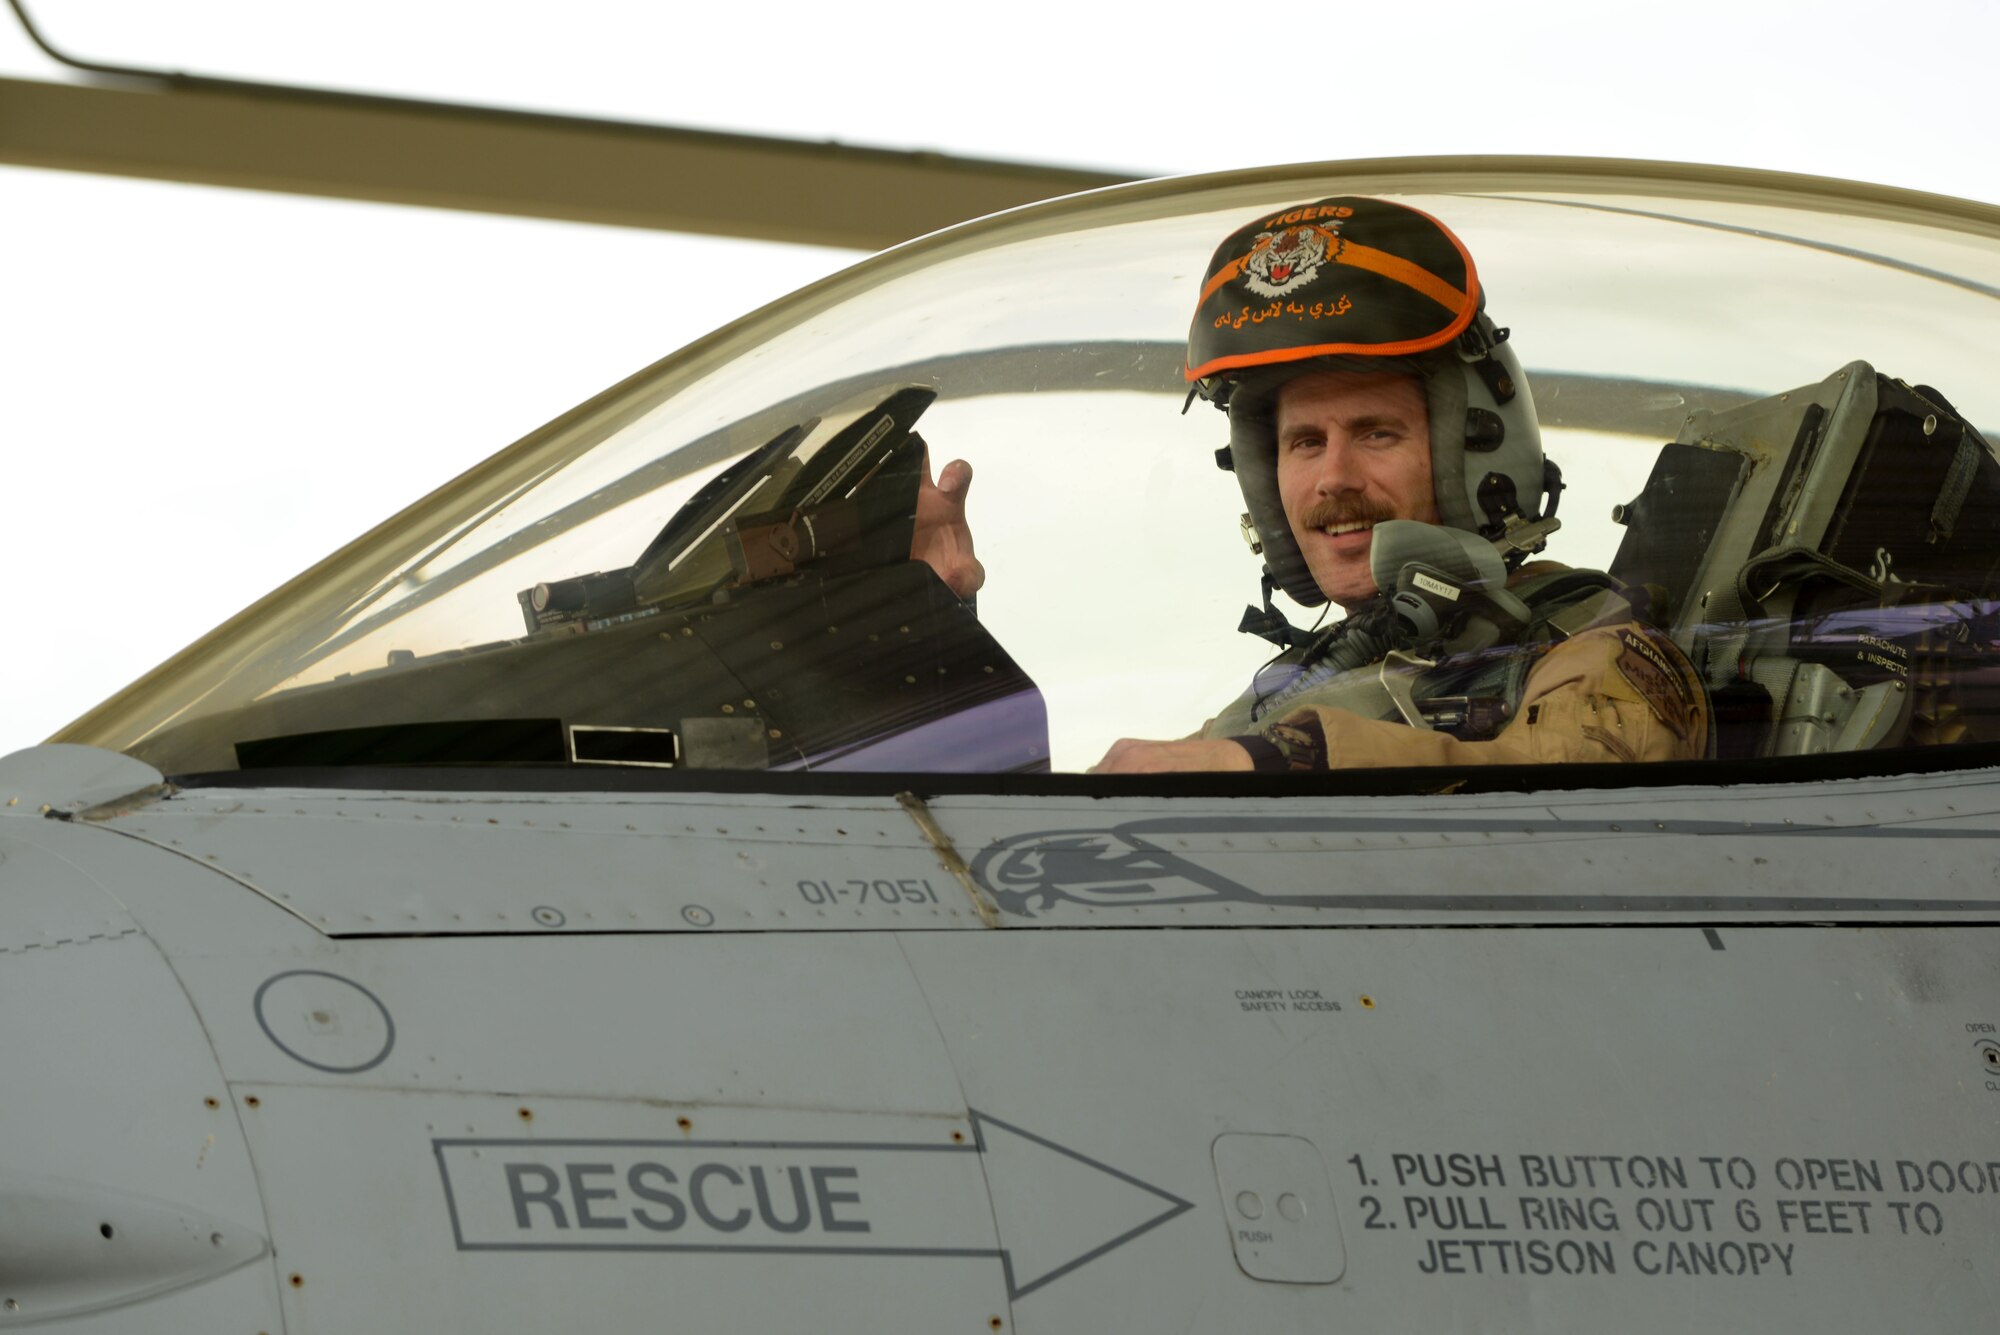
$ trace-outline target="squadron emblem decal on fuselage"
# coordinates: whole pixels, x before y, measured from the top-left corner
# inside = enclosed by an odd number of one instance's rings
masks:
[[[1460,915],[1499,912],[1567,916],[1600,912],[1659,915],[1661,920],[1722,910],[1765,913],[1874,911],[1871,895],[1819,895],[1808,890],[1722,895],[1703,885],[1620,885],[1600,893],[1549,893],[1520,887],[1423,889],[1409,883],[1429,868],[1403,860],[1438,855],[1455,860],[1463,856],[1455,842],[1476,835],[1487,858],[1536,847],[1552,836],[1586,837],[1620,845],[1635,836],[1596,823],[1495,813],[1443,819],[1403,816],[1297,818],[1200,816],[1139,819],[1111,827],[1055,829],[1021,833],[987,845],[972,861],[970,873],[1001,912],[1019,919],[1058,915],[1081,908],[1155,909],[1163,906],[1227,903],[1326,910]],[[1790,824],[1704,818],[1646,821],[1641,843],[1692,836],[1752,840],[1781,837],[1790,848],[1801,839],[1842,841],[1947,837],[1930,826],[1806,829]],[[1945,898],[1903,900],[1902,908],[1921,914],[1991,912],[2000,900]],[[1254,889],[1196,860],[1224,862],[1268,876],[1267,889]],[[1371,858],[1387,855],[1411,870],[1390,878],[1379,863],[1327,861],[1344,853]],[[1644,864],[1654,850],[1636,845],[1625,856]],[[1995,839],[1991,832],[1967,830],[1948,837]],[[1188,856],[1167,849],[1164,842],[1190,849]]]
[[[986,848],[975,860],[971,871],[1002,911],[1024,917],[1054,908],[1061,902],[1093,906],[1153,905],[1224,900],[1259,901],[1263,896],[1201,866],[1155,846],[1128,829],[1058,831],[1023,835]]]

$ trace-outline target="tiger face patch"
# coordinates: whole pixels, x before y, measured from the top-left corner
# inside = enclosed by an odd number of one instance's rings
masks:
[[[1324,226],[1308,225],[1288,228],[1278,233],[1264,232],[1259,234],[1252,252],[1242,262],[1243,281],[1253,293],[1265,297],[1281,297],[1311,282],[1328,259],[1329,239],[1337,239],[1337,232]]]

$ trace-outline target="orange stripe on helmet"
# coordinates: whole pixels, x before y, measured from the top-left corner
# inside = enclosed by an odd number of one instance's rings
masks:
[[[1197,305],[1204,302],[1225,284],[1239,275],[1245,261],[1250,255],[1254,255],[1260,247],[1255,247],[1245,256],[1227,263],[1212,276],[1204,286],[1199,296]]]
[[[1383,251],[1348,241],[1333,258],[1339,264],[1362,269],[1392,280],[1433,300],[1457,316],[1467,309],[1468,297],[1466,293],[1415,263]]]
[[[1430,296],[1455,313],[1452,336],[1462,331],[1476,313],[1480,298],[1477,268],[1470,253],[1455,231],[1427,211],[1405,204],[1400,206],[1430,222],[1449,242],[1459,257],[1468,280],[1467,289],[1463,293],[1420,267],[1392,256],[1385,257],[1400,265],[1407,265],[1413,274],[1420,274],[1438,284],[1444,295],[1431,292],[1420,284],[1395,274],[1383,274]],[[1367,247],[1349,247],[1366,252]]]
[[[1336,263],[1365,270],[1389,279],[1432,299],[1455,316],[1462,312],[1468,299],[1467,293],[1413,262],[1380,250],[1353,242],[1316,225],[1311,225],[1310,230],[1317,232],[1328,242],[1329,258]],[[1224,285],[1239,276],[1247,260],[1272,244],[1272,238],[1265,238],[1243,256],[1224,265],[1203,286],[1196,305],[1203,303]],[[1457,245],[1457,238],[1439,224],[1440,229]],[[1472,272],[1469,256],[1465,256],[1468,273]],[[1456,246],[1463,257],[1463,246]]]
[[[1389,343],[1365,343],[1349,342],[1282,348],[1218,358],[1198,367],[1184,368],[1184,380],[1190,383],[1226,371],[1278,365],[1286,362],[1340,355],[1383,357],[1408,356],[1445,346],[1460,335],[1471,322],[1477,310],[1477,302],[1469,302],[1458,316],[1437,333],[1422,338]]]
[[[1389,343],[1342,342],[1278,349],[1216,358],[1198,367],[1184,367],[1184,380],[1190,383],[1224,372],[1330,356],[1349,355],[1390,357],[1414,355],[1446,345],[1464,332],[1478,312],[1480,283],[1473,259],[1456,233],[1430,213],[1407,205],[1398,205],[1432,223],[1447,238],[1463,262],[1469,285],[1464,292],[1414,263],[1328,233],[1331,258],[1390,279],[1427,296],[1454,313],[1454,318],[1440,331],[1422,338]],[[1204,285],[1196,309],[1226,282],[1240,274],[1244,261],[1268,244],[1267,240],[1226,266]]]

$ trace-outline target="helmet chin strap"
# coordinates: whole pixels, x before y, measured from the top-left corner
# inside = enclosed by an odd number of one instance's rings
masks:
[[[1274,606],[1272,597],[1276,582],[1267,570],[1261,578],[1262,608],[1247,605],[1237,628],[1240,632],[1256,635],[1284,649],[1303,643],[1310,637],[1310,633],[1295,626]]]

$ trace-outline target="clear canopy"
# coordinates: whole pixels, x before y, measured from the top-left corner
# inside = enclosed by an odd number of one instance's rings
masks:
[[[1872,419],[1809,444],[1801,412],[1865,378],[1867,411],[2000,425],[1991,338],[2000,308],[2000,211],[1745,173],[1464,163],[1351,176],[1334,166],[1143,185],[1017,211],[891,251],[740,321],[580,407],[315,568],[76,724],[60,738],[126,750],[172,773],[301,764],[492,763],[923,770],[1082,770],[1119,738],[1188,736],[1235,698],[1277,647],[1236,628],[1263,565],[1238,529],[1245,498],[1216,460],[1228,423],[1201,401],[1184,409],[1183,348],[1206,261],[1220,239],[1257,215],[1328,196],[1365,193],[1412,205],[1448,223],[1476,258],[1490,310],[1527,372],[1547,452],[1567,482],[1547,557],[1654,587],[1651,611],[1721,695],[1748,671],[1745,643],[1794,670],[1767,680],[1735,754],[1977,738],[1981,729],[1916,732],[1846,727],[1857,697],[1882,681],[1802,642],[1801,617],[1860,616],[1869,635],[1934,640],[1943,621],[1962,647],[1981,637],[1996,518],[1984,511],[1994,452],[1977,434],[1936,436],[1939,476],[1862,440]],[[967,510],[987,581],[969,603],[908,557],[924,450],[933,469],[961,457],[975,470]],[[1784,594],[1742,583],[1785,544],[1762,528],[1794,472],[1840,511]],[[1960,553],[1944,566],[1857,560],[1861,507],[1924,514],[1929,548]],[[1771,456],[1725,477],[1699,505],[1664,443]],[[1781,736],[1804,660],[1831,670],[1842,707],[1804,710],[1818,730]],[[1277,607],[1304,629],[1323,615],[1278,596]],[[1882,609],[1918,603],[1931,610],[1904,627]],[[1723,570],[1724,536],[1745,535]]]

